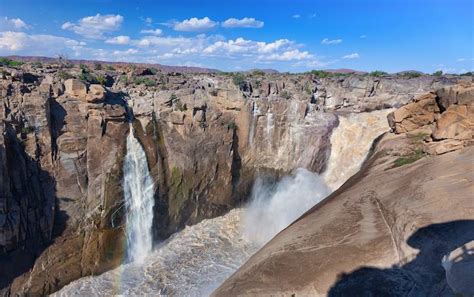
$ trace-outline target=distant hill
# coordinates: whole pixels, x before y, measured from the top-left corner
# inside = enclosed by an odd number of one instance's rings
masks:
[[[339,69],[326,69],[322,71],[324,71],[332,73],[347,73],[362,74],[366,74],[367,72],[355,70],[353,69],[348,69],[343,68]]]
[[[171,66],[159,64],[145,63],[116,62],[93,60],[70,59],[67,60],[74,64],[90,64],[99,63],[109,65],[135,65],[141,67],[153,67],[159,69],[164,72],[170,72],[193,73],[217,73],[222,71],[215,69],[197,67],[187,66]],[[47,63],[52,63],[58,60],[57,58],[48,57],[40,56],[7,56],[7,58],[18,61],[27,62],[35,62],[35,61]]]

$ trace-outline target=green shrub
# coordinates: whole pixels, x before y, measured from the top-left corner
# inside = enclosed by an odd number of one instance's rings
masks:
[[[97,75],[96,79],[99,84],[104,85],[106,84],[107,80],[107,79],[104,75],[100,74],[98,75]]]
[[[410,164],[422,158],[426,155],[421,149],[416,149],[412,154],[405,156],[400,157],[395,160],[392,167],[393,168],[399,167],[405,165]]]
[[[234,84],[240,88],[238,89],[243,89],[245,87],[246,83],[245,76],[241,73],[233,73],[232,75],[232,79]]]
[[[235,121],[230,121],[232,122],[229,122],[227,126],[228,128],[228,129],[232,130],[236,130],[237,129],[237,125],[236,125]]]
[[[35,128],[30,126],[24,126],[26,127],[21,128],[21,132],[22,134],[26,134],[33,133],[35,130]]]
[[[373,71],[369,73],[369,75],[375,77],[379,77],[387,75],[387,73],[383,71],[375,70],[377,71]]]
[[[253,76],[264,76],[265,74],[265,72],[261,70],[254,70],[252,73]]]
[[[328,71],[317,70],[313,70],[309,72],[311,73],[309,74],[311,74],[319,78],[326,78],[332,76],[331,73],[327,72]]]
[[[115,68],[111,65],[107,65],[106,68],[106,70],[113,71],[115,71]]]
[[[291,98],[291,94],[290,93],[286,91],[282,91],[280,94],[281,97],[288,100]]]
[[[438,76],[438,77],[443,75],[443,71],[437,71],[433,73],[433,76]]]
[[[102,70],[103,68],[101,63],[94,63],[94,70]]]
[[[65,80],[69,79],[74,78],[73,75],[70,74],[62,70],[59,70],[57,74],[60,79]]]
[[[157,82],[154,80],[149,78],[143,77],[136,77],[133,79],[133,83],[136,84],[144,84],[146,86],[156,86]]]
[[[407,71],[409,72],[405,72],[401,74],[401,76],[409,79],[412,78],[416,78],[422,76],[422,73],[417,72],[413,71]]]
[[[22,65],[23,64],[25,63],[18,61],[17,61],[2,57],[0,57],[0,66],[17,67]]]
[[[474,72],[468,72],[460,74],[460,76],[474,76]]]

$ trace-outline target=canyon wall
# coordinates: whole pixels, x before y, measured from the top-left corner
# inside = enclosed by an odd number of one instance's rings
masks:
[[[452,296],[456,293],[467,295],[471,292],[472,282],[469,278],[469,247],[474,239],[473,167],[474,87],[473,82],[440,89],[416,97],[410,102],[388,115],[392,133],[387,133],[380,137],[373,146],[370,158],[364,164],[362,169],[331,195],[315,206],[276,236],[214,292],[212,296],[257,296],[261,295],[284,296],[360,296],[370,294],[377,296]],[[456,259],[456,268],[448,271],[448,279],[442,264],[451,252],[457,249],[464,251]]]
[[[318,173],[324,171],[331,148],[331,133],[338,124],[338,116],[402,106],[418,94],[463,80],[457,77],[450,78],[425,76],[411,79],[393,77],[377,78],[356,75],[338,78],[320,79],[310,75],[273,74],[269,75],[248,75],[240,82],[225,74],[149,74],[159,82],[153,86],[136,83],[127,83],[121,78],[131,73],[104,72],[106,88],[96,84],[85,84],[64,74],[68,70],[49,65],[42,68],[2,69],[1,77],[0,134],[0,245],[0,292],[5,295],[25,294],[42,295],[55,291],[71,281],[82,276],[100,273],[120,264],[123,259],[124,240],[123,162],[129,125],[132,120],[138,138],[145,150],[150,171],[155,184],[154,235],[156,239],[165,238],[186,225],[225,213],[245,200],[257,172],[263,171],[278,175],[302,166]]]

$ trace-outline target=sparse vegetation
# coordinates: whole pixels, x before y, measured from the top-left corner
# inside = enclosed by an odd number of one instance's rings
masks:
[[[245,87],[246,83],[245,76],[241,73],[234,73],[230,75],[232,75],[233,83],[241,89],[243,89]]]
[[[474,72],[468,72],[460,74],[460,76],[474,76]]]
[[[288,100],[291,98],[291,94],[290,93],[286,91],[282,91],[280,94],[281,97]]]
[[[438,76],[438,77],[443,75],[443,71],[440,70],[435,72],[434,71],[433,76]]]
[[[104,75],[100,74],[96,76],[96,79],[99,84],[104,85],[106,84],[107,80],[107,79]]]
[[[252,72],[252,76],[264,76],[265,74],[265,72],[261,70],[255,70]]]
[[[426,139],[430,137],[430,134],[425,132],[419,132],[421,133],[413,134],[408,134],[407,136],[411,141],[411,143],[416,145],[417,144],[422,144],[425,140]]]
[[[403,72],[401,75],[402,77],[410,79],[412,78],[416,78],[422,76],[423,74],[419,72],[413,71],[406,71],[408,72]]]
[[[156,86],[157,84],[158,83],[154,80],[150,78],[144,77],[136,77],[133,79],[133,83],[136,84],[144,84],[146,86]]]
[[[94,63],[94,69],[97,70],[102,70],[103,68],[101,63]]]
[[[342,77],[351,75],[352,73],[333,72],[331,72],[320,70],[313,70],[307,73],[314,75],[318,78],[339,77]]]
[[[59,70],[57,74],[60,79],[65,80],[69,79],[74,78],[71,74],[62,70]]]
[[[26,134],[33,133],[35,130],[35,128],[30,126],[24,126],[26,127],[21,128],[21,132],[22,134]]]
[[[394,168],[409,164],[410,164],[422,158],[426,155],[423,151],[422,149],[416,149],[413,153],[408,155],[397,158],[394,162],[392,168]]]
[[[377,71],[373,71],[369,73],[370,76],[375,77],[381,77],[387,75],[388,73],[383,71],[375,70]]]
[[[228,129],[233,130],[237,129],[237,125],[236,125],[235,121],[232,121],[227,124]]]
[[[106,70],[113,71],[115,71],[115,68],[111,65],[107,65],[106,68]]]
[[[17,61],[2,57],[0,57],[0,66],[17,67],[22,65],[23,63],[24,62]]]

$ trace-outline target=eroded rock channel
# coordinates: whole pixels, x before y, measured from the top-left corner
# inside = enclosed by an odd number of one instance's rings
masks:
[[[409,102],[416,96],[439,89],[449,92],[451,85],[470,82],[470,78],[424,76],[410,79],[396,76],[376,77],[352,75],[322,79],[311,75],[269,74],[247,74],[241,82],[226,74],[152,73],[125,68],[120,71],[100,71],[103,85],[86,83],[76,78],[75,69],[65,69],[59,64],[45,67],[18,69],[4,68],[1,75],[0,136],[0,247],[0,292],[6,295],[26,294],[35,296],[53,293],[77,278],[103,273],[123,263],[126,245],[123,171],[130,128],[128,111],[132,109],[134,134],[144,151],[153,185],[153,239],[157,242],[190,225],[225,214],[246,202],[256,178],[263,174],[278,178],[300,167],[319,174],[335,169],[329,165],[333,133],[341,123],[350,128],[351,119],[360,119],[379,121],[390,111]],[[411,117],[395,113],[393,128],[401,133],[412,123]],[[465,146],[463,141],[434,147],[434,154],[443,153],[455,146]],[[433,93],[434,104],[440,109],[449,108],[437,99],[450,97]],[[451,138],[450,131],[434,134],[435,139],[443,140]],[[354,163],[345,155],[343,166],[350,167]],[[348,133],[338,132],[345,137],[365,137]],[[440,125],[449,125],[449,118],[436,122]],[[358,164],[348,173],[348,177],[357,171]],[[368,148],[362,147],[362,157]],[[153,86],[146,79],[155,81]],[[342,148],[337,154],[344,155]]]

